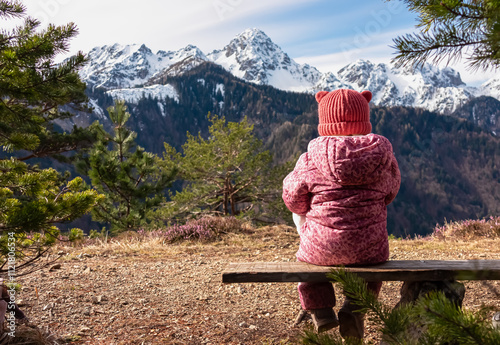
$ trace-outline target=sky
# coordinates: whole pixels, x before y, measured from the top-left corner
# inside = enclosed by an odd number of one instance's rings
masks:
[[[89,52],[93,47],[114,44],[144,44],[155,52],[159,50],[171,51],[180,49],[189,44],[197,46],[206,54],[216,49],[221,49],[235,36],[248,28],[260,28],[293,59],[300,63],[308,63],[323,72],[336,72],[344,66],[359,59],[369,60],[375,63],[390,63],[395,51],[391,46],[395,37],[416,31],[416,15],[409,12],[402,1],[364,0],[194,0],[187,1],[171,0],[23,0],[29,15],[40,20],[45,27],[49,22],[60,26],[74,21],[79,30],[78,36],[71,41],[70,54],[78,51]],[[464,60],[448,65],[460,72],[463,81],[470,85],[476,85],[500,73],[500,71],[472,72],[466,68]]]

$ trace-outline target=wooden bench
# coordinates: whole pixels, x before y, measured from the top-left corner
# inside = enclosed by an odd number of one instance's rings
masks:
[[[500,260],[459,260],[453,261],[431,260],[393,260],[380,264],[369,266],[346,267],[346,270],[356,274],[368,281],[434,281],[457,280],[500,280]],[[231,263],[222,274],[222,283],[277,282],[320,282],[329,281],[327,274],[335,267],[327,266],[318,266],[302,262],[248,262],[244,263]]]
[[[380,264],[368,266],[358,266],[344,267],[348,271],[354,273],[368,281],[405,281],[400,292],[401,298],[396,306],[408,303],[413,303],[422,295],[430,291],[441,291],[452,302],[461,307],[465,292],[465,285],[456,281],[463,280],[500,280],[500,260],[454,260],[450,261],[436,260],[393,260]],[[326,282],[331,280],[326,276],[336,267],[330,266],[318,266],[302,262],[247,262],[243,263],[231,263],[222,274],[222,283],[291,282]],[[293,324],[298,325],[308,313],[302,309]],[[419,332],[415,332],[416,337],[417,341]],[[494,317],[494,322],[496,317],[500,318],[497,313]]]

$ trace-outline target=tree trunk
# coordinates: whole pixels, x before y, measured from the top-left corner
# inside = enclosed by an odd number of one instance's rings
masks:
[[[224,191],[224,198],[223,207],[224,215],[228,215],[228,205],[230,192],[229,179],[226,175]]]
[[[231,212],[234,217],[236,215],[235,198],[233,194],[232,193],[230,198],[231,208]]]

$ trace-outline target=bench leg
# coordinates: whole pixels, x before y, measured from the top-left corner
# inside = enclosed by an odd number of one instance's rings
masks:
[[[465,286],[461,283],[454,281],[447,281],[420,281],[404,282],[400,292],[401,298],[396,307],[400,305],[416,302],[420,296],[423,296],[432,291],[442,291],[448,299],[459,307],[461,308],[464,296],[465,296]]]
[[[465,294],[465,286],[461,283],[452,280],[450,281],[416,281],[404,282],[400,292],[401,298],[395,307],[395,308],[409,303],[413,304],[421,297],[432,291],[440,291],[444,293],[446,297],[458,307],[461,308]],[[418,341],[422,334],[425,330],[423,326],[412,324],[414,325],[410,325],[409,334],[414,341]],[[383,345],[387,344],[383,339],[379,345]]]

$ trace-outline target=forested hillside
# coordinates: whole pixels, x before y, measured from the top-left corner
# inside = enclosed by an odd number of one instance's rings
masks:
[[[457,116],[446,116],[419,109],[399,107],[373,107],[371,114],[373,132],[388,137],[391,141],[401,169],[403,179],[400,193],[389,209],[389,231],[398,236],[429,233],[437,222],[481,217],[500,213],[500,188],[499,161],[500,139],[489,131],[482,130],[471,121],[460,118],[465,116],[468,108],[481,108],[477,104],[465,105]],[[226,117],[230,121],[240,121],[245,115],[254,126],[254,132],[272,153],[276,164],[292,160],[307,149],[307,143],[317,135],[316,101],[312,95],[281,91],[269,86],[254,85],[234,77],[217,65],[205,63],[180,76],[167,76],[161,81],[173,85],[179,93],[178,101],[168,97],[164,99],[144,98],[135,104],[127,104],[132,116],[129,122],[132,129],[138,132],[137,142],[147,150],[162,155],[164,141],[179,149],[185,141],[187,132],[206,135],[209,124],[207,117],[208,112]],[[113,99],[101,89],[87,90],[89,97],[95,100],[102,110],[113,104]],[[85,125],[96,119],[106,124],[106,118],[94,112],[90,118],[83,114],[73,119],[75,123]],[[488,104],[492,112],[499,101],[485,97],[472,102]]]
[[[239,121],[246,115],[255,126],[255,131],[257,135],[265,140],[280,123],[292,120],[303,114],[311,114],[315,111],[314,96],[307,94],[282,91],[269,86],[261,86],[248,83],[231,75],[221,67],[210,63],[205,63],[180,76],[168,77],[168,83],[174,86],[179,94],[179,102],[169,97],[160,100],[151,98],[143,98],[136,104],[128,104],[129,110],[134,116],[130,120],[130,124],[138,133],[138,143],[150,151],[160,154],[163,149],[163,142],[167,142],[175,147],[179,147],[186,141],[186,131],[196,135],[200,130],[203,134],[208,133],[209,122],[207,118],[208,112],[223,116],[229,121]],[[104,109],[113,104],[113,99],[100,88],[93,91],[87,89],[90,98],[96,99],[100,107]],[[81,116],[72,120],[79,124],[82,120],[84,125],[88,122],[88,117]],[[92,118],[102,122],[107,120],[93,114]]]

